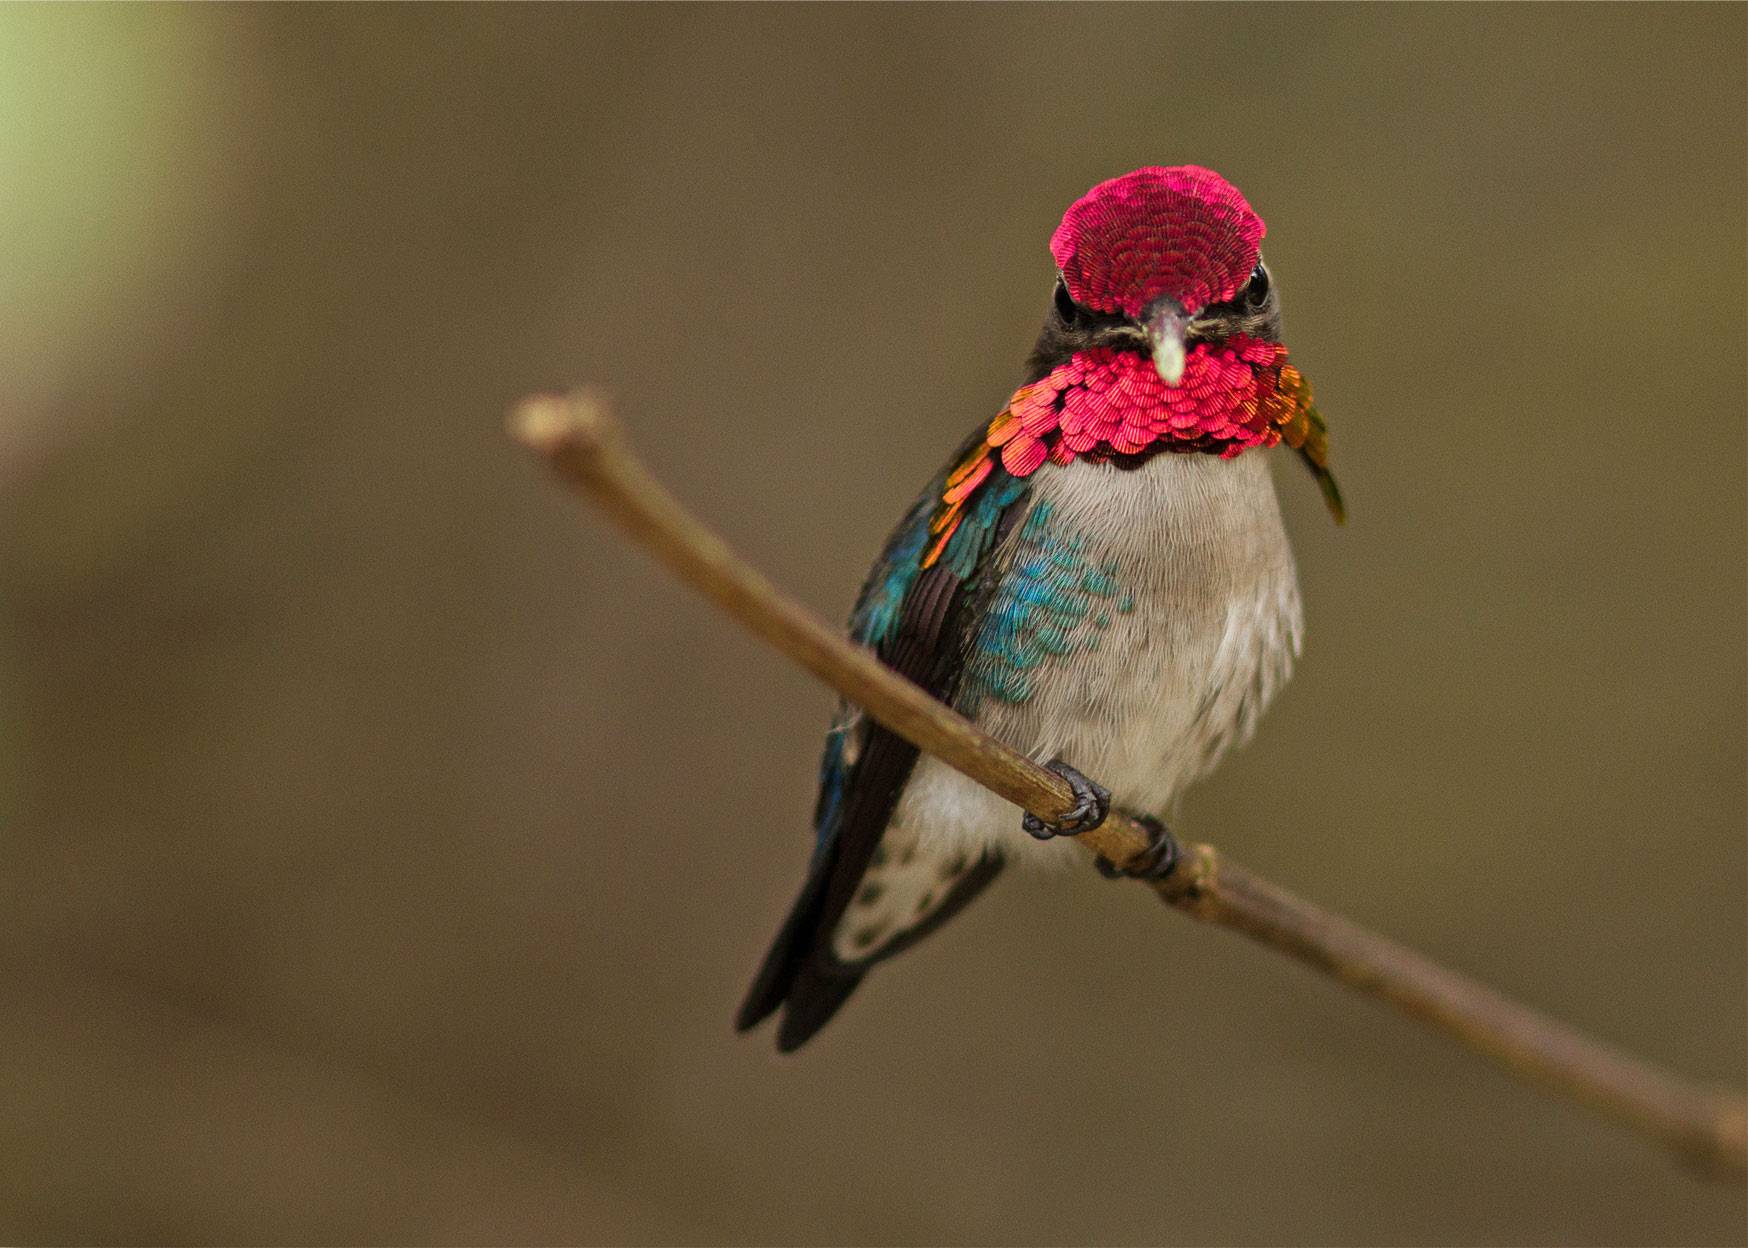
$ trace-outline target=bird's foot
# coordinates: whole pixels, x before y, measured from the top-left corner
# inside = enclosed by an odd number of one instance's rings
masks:
[[[1137,879],[1147,881],[1157,881],[1166,878],[1176,867],[1181,857],[1181,851],[1176,839],[1160,820],[1147,815],[1131,815],[1130,818],[1147,829],[1150,835],[1149,847],[1131,860],[1126,867],[1117,867],[1102,856],[1095,859],[1096,868],[1108,879]]]
[[[1046,769],[1054,772],[1069,783],[1075,798],[1075,807],[1057,823],[1049,823],[1029,812],[1023,814],[1022,827],[1027,833],[1042,841],[1060,835],[1073,835],[1093,829],[1103,823],[1109,811],[1110,793],[1061,760],[1057,759],[1045,764]]]

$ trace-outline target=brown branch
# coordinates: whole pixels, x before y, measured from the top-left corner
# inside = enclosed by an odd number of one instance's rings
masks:
[[[1748,1105],[1731,1093],[1702,1088],[1584,1035],[1261,879],[1207,845],[1187,845],[1179,868],[1153,887],[1164,901],[1200,920],[1233,928],[1441,1029],[1495,1062],[1662,1142],[1710,1175],[1734,1178],[1748,1172]],[[996,740],[858,647],[779,590],[687,512],[636,459],[598,392],[582,391],[566,397],[533,396],[511,416],[512,433],[674,571],[758,635],[899,734],[1007,800],[1048,820],[1061,819],[1074,802],[1065,781]],[[1076,837],[1086,848],[1121,865],[1147,848],[1147,834],[1115,809],[1101,827]]]

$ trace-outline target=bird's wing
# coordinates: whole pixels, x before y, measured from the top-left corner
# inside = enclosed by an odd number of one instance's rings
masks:
[[[945,921],[998,873],[999,857],[932,859],[911,833],[888,826],[917,758],[917,747],[845,705],[827,739],[815,816],[816,849],[806,882],[737,1015],[737,1028],[744,1031],[784,1006],[777,1047],[787,1052],[799,1046],[832,1016],[873,962],[907,947]],[[964,646],[988,600],[991,559],[1017,518],[1029,485],[1008,473],[981,433],[969,440],[949,471],[936,478],[892,535],[862,589],[850,623],[851,638],[871,648],[888,665],[943,701],[951,701],[964,660]],[[853,899],[857,902],[856,931],[836,939]]]

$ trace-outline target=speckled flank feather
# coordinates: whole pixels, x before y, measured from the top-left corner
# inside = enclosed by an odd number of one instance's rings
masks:
[[[861,884],[833,935],[832,951],[838,962],[851,967],[865,966],[900,951],[931,932],[979,892],[998,873],[1003,861],[999,854],[941,847],[925,833],[894,820],[889,824],[865,872]]]

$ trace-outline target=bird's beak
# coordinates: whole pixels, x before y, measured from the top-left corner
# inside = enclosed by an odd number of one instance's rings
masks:
[[[1189,320],[1183,309],[1172,299],[1162,299],[1149,313],[1145,322],[1145,331],[1152,348],[1154,362],[1159,376],[1167,386],[1176,386],[1181,380],[1185,366],[1185,347],[1184,342]]]

